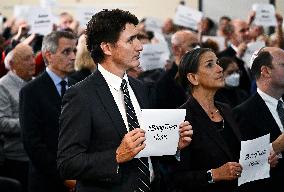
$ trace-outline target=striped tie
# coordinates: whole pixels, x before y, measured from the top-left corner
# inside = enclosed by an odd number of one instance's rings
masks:
[[[284,128],[284,113],[283,102],[280,100],[279,99],[277,106],[277,111],[281,122]]]
[[[138,171],[137,179],[135,185],[135,191],[140,191],[145,192],[150,190],[150,173],[149,169],[148,158],[137,158],[133,160],[137,162],[136,163]],[[127,86],[127,83],[125,79],[122,80],[121,88],[124,95],[124,101],[126,110],[126,114],[129,128],[129,132],[130,131],[136,128],[140,127],[140,126],[137,119],[134,108],[131,101]]]

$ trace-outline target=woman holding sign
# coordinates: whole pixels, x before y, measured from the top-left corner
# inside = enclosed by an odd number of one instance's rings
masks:
[[[194,131],[191,145],[182,150],[180,156],[180,162],[176,165],[174,179],[176,186],[182,191],[222,192],[237,191],[237,179],[241,176],[242,168],[238,162],[240,149],[240,133],[232,115],[230,108],[225,104],[214,101],[214,96],[217,90],[224,87],[223,69],[218,64],[218,60],[215,54],[211,49],[203,48],[198,48],[186,53],[183,57],[179,67],[179,74],[182,82],[191,88],[191,95],[185,104],[180,107],[187,110],[186,120],[190,122]]]

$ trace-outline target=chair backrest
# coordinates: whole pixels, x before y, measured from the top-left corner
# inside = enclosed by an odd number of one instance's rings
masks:
[[[0,191],[3,192],[21,192],[21,185],[19,181],[11,178],[5,177],[0,177]]]

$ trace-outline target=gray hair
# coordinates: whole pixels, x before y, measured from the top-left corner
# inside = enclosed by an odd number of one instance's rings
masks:
[[[11,69],[11,62],[13,58],[14,54],[14,52],[12,49],[9,53],[8,51],[8,54],[5,56],[4,63],[6,69],[9,70]]]
[[[77,39],[76,35],[71,32],[67,31],[54,31],[48,34],[43,38],[42,47],[41,49],[43,58],[47,66],[48,64],[48,62],[46,58],[44,53],[48,51],[52,53],[53,54],[55,54],[58,48],[59,44],[59,39],[63,38],[72,39],[70,40]]]

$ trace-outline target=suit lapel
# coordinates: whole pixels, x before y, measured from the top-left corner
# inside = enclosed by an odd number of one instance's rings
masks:
[[[265,130],[261,130],[261,131],[270,133],[271,141],[272,141],[278,137],[281,133],[281,132],[275,120],[267,106],[264,101],[258,93],[257,92],[254,96],[253,100],[252,98],[253,105],[253,107],[254,105],[252,114],[256,114],[255,111],[258,111],[257,115],[259,116],[257,117],[255,117],[260,125],[264,125],[262,126],[260,126],[265,128]]]
[[[122,139],[127,132],[127,129],[124,123],[123,119],[112,95],[106,82],[101,73],[97,70],[92,74],[92,78],[94,79],[96,92],[99,97],[101,103],[104,107],[109,116],[109,117],[113,123],[115,128]],[[109,99],[104,99],[107,98]]]
[[[46,93],[44,94],[49,96],[49,100],[53,100],[57,107],[58,105],[60,111],[61,103],[61,98],[59,94],[53,81],[46,71],[43,74],[42,72],[42,76],[41,76],[43,84],[42,89],[44,89]]]
[[[226,143],[220,134],[213,128],[214,126],[211,121],[210,119],[199,103],[192,97],[189,99],[192,100],[190,109],[191,109],[193,114],[194,114],[198,117],[200,117],[200,121],[204,121],[203,122],[204,125],[199,127],[199,129],[203,129],[201,130],[206,133],[216,144],[218,147],[222,149],[227,156],[231,159],[233,159],[233,157]]]

